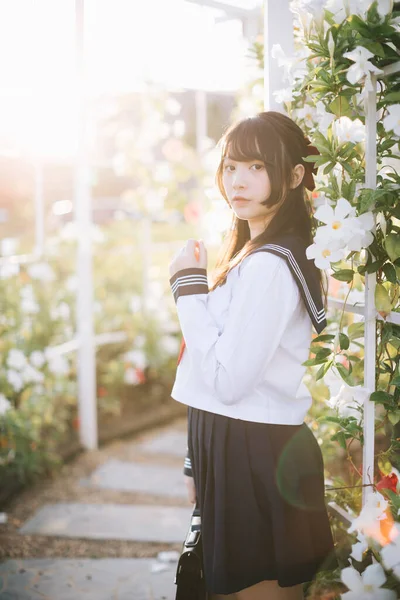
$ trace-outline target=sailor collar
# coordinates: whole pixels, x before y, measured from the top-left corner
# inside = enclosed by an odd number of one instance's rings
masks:
[[[270,243],[264,244],[249,254],[260,252],[270,252],[285,259],[294,277],[316,332],[319,334],[323,331],[327,324],[326,316],[322,300],[320,284],[315,265],[306,256],[306,246],[303,240],[298,236],[291,234],[284,234],[274,238]]]

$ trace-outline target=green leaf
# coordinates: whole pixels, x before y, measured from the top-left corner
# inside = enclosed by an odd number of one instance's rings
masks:
[[[328,356],[332,354],[332,350],[329,348],[321,347],[319,347],[312,350],[316,353],[316,357],[319,359],[321,358],[325,358]]]
[[[320,335],[319,335],[312,340],[312,343],[326,341],[333,341],[335,337],[335,335],[329,334],[322,334]]]
[[[394,266],[390,263],[388,262],[383,265],[382,269],[384,273],[387,280],[392,283],[396,284],[397,282],[396,270]]]
[[[335,365],[342,378],[345,380],[349,377],[350,373],[341,363],[337,362]]]
[[[400,91],[392,91],[385,95],[384,100],[386,104],[386,102],[391,103],[395,103],[400,102]]]
[[[369,399],[374,402],[385,405],[391,405],[393,400],[392,396],[388,393],[383,391],[376,391],[371,394]]]
[[[353,112],[350,106],[349,102],[347,98],[343,96],[337,96],[328,106],[331,112],[338,117],[345,116],[352,116]]]
[[[385,51],[383,47],[380,43],[370,39],[369,40],[364,38],[360,41],[360,45],[364,47],[375,55],[381,57],[381,58],[385,58]]]
[[[391,382],[391,385],[396,385],[394,386],[400,387],[400,375],[398,375],[394,377]]]
[[[392,425],[396,425],[400,420],[400,410],[399,410],[392,412],[388,412],[388,418]]]
[[[349,347],[350,342],[349,337],[345,334],[341,332],[339,334],[339,340],[340,348],[344,350],[347,350]]]
[[[355,273],[353,270],[349,269],[344,269],[342,270],[337,271],[331,275],[334,278],[340,281],[352,282]]]
[[[334,440],[338,441],[339,445],[344,449],[346,449],[346,438],[345,434],[341,431],[340,431],[333,435],[331,439]]]
[[[392,262],[393,262],[400,257],[400,236],[393,233],[389,233],[385,238],[384,244],[388,255]]]
[[[327,140],[323,134],[317,131],[313,134],[313,142],[320,151],[329,154],[332,150],[330,142]]]
[[[318,380],[322,378],[328,370],[332,364],[332,360],[329,360],[329,361],[321,366],[316,375],[316,380]]]
[[[383,313],[387,315],[391,312],[391,303],[388,291],[386,289],[383,284],[377,283],[375,289],[375,306],[378,312]]]
[[[350,324],[347,329],[350,340],[353,340],[359,338],[364,337],[364,331],[365,327],[363,322],[356,322]]]

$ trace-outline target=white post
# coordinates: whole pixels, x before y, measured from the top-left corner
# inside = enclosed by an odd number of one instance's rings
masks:
[[[43,161],[41,157],[35,154],[34,159],[34,195],[35,217],[35,242],[34,253],[38,258],[43,255],[44,247],[44,208],[43,185]]]
[[[196,90],[195,95],[196,131],[196,147],[197,153],[201,161],[205,151],[205,142],[207,135],[207,128],[208,124],[207,113],[207,93],[203,90]],[[207,234],[204,227],[205,208],[203,203],[202,203],[199,221],[199,234],[201,238],[205,239]]]
[[[274,99],[273,92],[289,85],[288,82],[284,82],[282,77],[283,73],[283,69],[279,67],[277,61],[271,57],[271,49],[274,44],[280,44],[283,50],[287,56],[293,56],[294,50],[293,15],[290,10],[288,1],[269,0],[265,0],[264,5],[264,109],[283,112],[282,105]]]
[[[84,67],[84,0],[76,0],[76,21],[77,83],[79,106],[75,188],[75,214],[78,246],[77,261],[78,288],[77,295],[77,318],[78,352],[77,359],[79,414],[79,426],[80,440],[83,447],[87,449],[96,449],[98,445],[97,427],[95,352],[93,317],[92,249],[91,236],[92,216],[90,190],[90,170],[88,152],[86,112],[86,97]]]
[[[145,316],[149,316],[150,310],[149,312],[150,286],[150,277],[152,246],[152,222],[151,211],[150,209],[146,209],[141,220],[141,244],[142,266],[143,269],[142,274],[142,314]]]
[[[375,391],[375,381],[376,331],[376,313],[374,297],[376,284],[376,273],[365,274],[365,335],[364,358],[364,385],[372,391]],[[366,123],[366,188],[376,189],[376,168],[377,160],[376,137],[377,133],[376,118],[376,77],[371,73],[372,91],[367,93],[365,101]],[[364,435],[362,479],[364,484],[373,484],[374,474],[375,410],[374,402],[366,401],[364,408]],[[364,506],[368,496],[372,491],[373,487],[363,487],[362,501]],[[375,225],[372,232],[375,233]]]

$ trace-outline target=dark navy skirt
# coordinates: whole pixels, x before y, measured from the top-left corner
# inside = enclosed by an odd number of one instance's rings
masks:
[[[332,536],[324,499],[324,471],[322,454],[316,439],[307,425],[279,425],[244,421],[188,407],[188,448],[202,521],[205,582],[209,593],[231,594],[266,580],[276,580],[282,588],[313,580],[319,570],[336,568],[337,564]]]

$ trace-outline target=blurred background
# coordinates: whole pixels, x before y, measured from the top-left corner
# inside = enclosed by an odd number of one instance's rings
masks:
[[[174,254],[190,236],[206,242],[211,272],[223,234],[230,226],[230,212],[215,186],[214,176],[218,160],[217,140],[233,119],[263,108],[262,69],[254,48],[263,27],[262,1],[130,0],[31,0],[0,0],[0,298],[0,411],[4,416],[0,432],[2,481],[25,480],[58,459],[60,448],[67,454],[76,446],[94,448],[99,442],[130,428],[139,414],[171,403],[169,394],[175,374],[180,335],[167,267]]]

